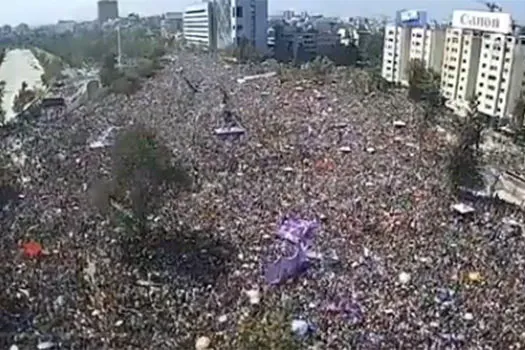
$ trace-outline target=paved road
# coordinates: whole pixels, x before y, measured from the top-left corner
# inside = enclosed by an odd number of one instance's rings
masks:
[[[36,87],[38,88],[42,88],[41,76],[43,73],[43,69],[30,50],[26,49],[16,49],[7,52],[4,63],[0,67],[0,81],[2,80],[6,82],[6,86],[4,96],[2,103],[2,109],[6,111],[6,121],[11,120],[15,115],[12,109],[14,99],[24,80],[30,88]]]

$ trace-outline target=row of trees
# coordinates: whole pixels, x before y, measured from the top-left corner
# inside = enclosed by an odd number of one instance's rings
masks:
[[[81,67],[85,65],[91,65],[102,62],[109,52],[115,52],[117,48],[117,31],[104,31],[97,29],[96,30],[84,31],[77,33],[68,33],[60,34],[44,33],[34,34],[25,38],[22,43],[15,43],[15,44],[32,47],[37,47],[61,58],[64,63],[72,67]],[[122,56],[126,59],[132,60],[141,57],[150,56],[157,48],[159,44],[164,44],[159,36],[152,34],[145,29],[141,28],[126,28],[120,30]]]
[[[36,48],[33,48],[31,51],[37,59],[43,68],[44,72],[41,76],[41,80],[44,86],[49,86],[52,81],[59,80],[64,77],[62,72],[65,67],[65,63],[63,62],[61,58]]]
[[[115,54],[110,54],[105,57],[100,72],[100,79],[103,86],[108,88],[115,93],[123,93],[129,95],[136,91],[140,86],[140,80],[153,77],[162,66],[160,61],[161,57],[165,55],[166,51],[162,46],[159,45],[147,55],[136,60],[134,65],[126,68],[118,67],[117,64],[117,58]]]

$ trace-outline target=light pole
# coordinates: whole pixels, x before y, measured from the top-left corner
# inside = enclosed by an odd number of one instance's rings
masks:
[[[121,67],[121,37],[120,24],[118,24],[117,27],[117,63],[119,70]]]

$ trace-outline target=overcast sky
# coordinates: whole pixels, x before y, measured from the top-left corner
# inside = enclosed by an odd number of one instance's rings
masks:
[[[269,10],[271,15],[286,9],[301,11],[305,10],[311,13],[318,13],[330,16],[348,17],[353,16],[375,16],[384,15],[393,17],[396,10],[403,8],[428,10],[430,18],[440,20],[445,19],[450,16],[453,9],[478,9],[483,8],[482,1],[474,0],[269,0]],[[0,23],[14,25],[23,22],[33,25],[56,23],[59,19],[86,20],[96,19],[96,0],[25,0],[17,4],[2,6],[0,13]],[[143,15],[159,14],[170,11],[182,11],[184,6],[200,1],[190,0],[119,0],[120,15],[124,16],[133,12]],[[503,7],[505,12],[510,12],[516,20],[525,24],[525,0],[503,0],[497,2]]]

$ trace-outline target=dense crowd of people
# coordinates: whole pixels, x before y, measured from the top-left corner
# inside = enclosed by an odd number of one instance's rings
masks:
[[[49,348],[117,349],[193,349],[197,337],[209,337],[212,349],[243,349],[237,342],[238,322],[254,309],[281,310],[294,319],[302,319],[313,325],[311,335],[304,340],[305,348],[320,349],[520,349],[525,342],[523,269],[525,265],[525,245],[521,230],[523,215],[516,207],[494,202],[470,202],[476,211],[463,216],[450,209],[459,200],[449,193],[446,178],[447,140],[432,129],[427,129],[421,145],[411,114],[411,104],[402,91],[364,93],[352,70],[336,71],[322,85],[300,78],[283,82],[278,75],[237,83],[237,79],[260,68],[228,65],[212,58],[183,53],[133,96],[111,95],[77,109],[67,116],[22,121],[2,137],[0,148],[18,178],[20,194],[1,211],[0,260],[0,347],[16,345],[21,349],[40,344]],[[179,159],[190,165],[198,187],[184,194],[166,193],[166,203],[151,219],[151,250],[134,259],[121,243],[122,231],[103,216],[90,199],[91,190],[110,173],[110,147],[89,147],[110,128],[121,130],[134,123],[143,123],[155,129]],[[312,248],[316,253],[306,271],[278,286],[268,285],[264,278],[265,264],[282,254],[282,242],[275,239],[278,223],[288,215],[319,221]],[[213,130],[224,126],[225,107],[246,132],[243,136],[218,138]],[[40,257],[28,258],[20,247],[27,241],[36,241],[44,247]],[[394,127],[394,121],[405,121],[404,126]]]

